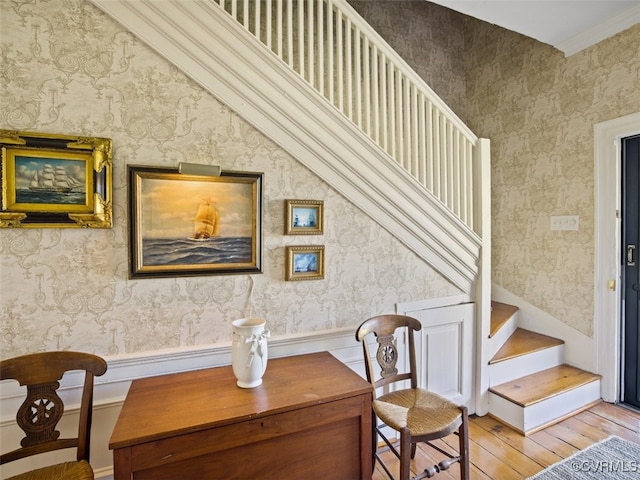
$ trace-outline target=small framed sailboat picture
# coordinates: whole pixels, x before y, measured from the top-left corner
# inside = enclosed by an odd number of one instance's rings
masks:
[[[107,138],[63,135],[0,130],[0,144],[2,160],[2,195],[0,211],[0,227],[49,228],[81,227],[92,228],[112,228],[112,141]]]
[[[315,280],[324,278],[324,245],[315,245],[313,246],[286,246],[286,262],[285,281],[300,280]]]
[[[299,200],[287,199],[285,202],[285,235],[319,235],[323,234],[324,214],[324,202],[321,200]]]
[[[129,188],[130,274],[131,278],[262,273],[262,173],[221,171],[219,176],[210,176],[180,173],[177,168],[138,166],[128,166]]]

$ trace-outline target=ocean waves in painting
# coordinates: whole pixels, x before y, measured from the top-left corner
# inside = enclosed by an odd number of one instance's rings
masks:
[[[22,189],[18,189],[16,192],[16,203],[23,203],[48,204],[61,204],[84,205],[86,200],[86,193],[77,191],[66,192],[42,191]]]
[[[252,263],[252,237],[219,237],[203,240],[181,239],[143,239],[143,264],[147,266],[178,265],[232,264]]]

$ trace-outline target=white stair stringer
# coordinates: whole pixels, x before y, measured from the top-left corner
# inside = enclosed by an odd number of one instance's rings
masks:
[[[457,218],[343,115],[214,3],[203,0],[90,0],[263,133],[361,209],[464,292],[472,292],[479,271],[478,262],[482,240]],[[488,151],[488,140],[479,139],[478,150]]]
[[[523,434],[531,433],[543,427],[561,419],[584,408],[600,399],[600,380],[598,380],[564,392],[531,405],[525,407],[512,402],[492,392],[489,392],[490,414]]]

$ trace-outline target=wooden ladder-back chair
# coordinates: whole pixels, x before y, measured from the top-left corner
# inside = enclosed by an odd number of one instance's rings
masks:
[[[374,461],[377,459],[390,478],[395,478],[379,454],[388,449],[400,460],[400,480],[408,480],[411,474],[410,461],[415,455],[417,443],[426,443],[441,453],[444,459],[437,464],[424,470],[414,480],[431,477],[458,462],[460,466],[460,477],[464,480],[469,480],[469,464],[468,415],[466,406],[460,406],[437,394],[417,387],[416,356],[414,341],[414,332],[421,330],[421,324],[416,318],[400,315],[382,315],[368,319],[358,327],[355,338],[363,344],[367,379],[372,384],[374,392],[373,409],[375,416],[381,421],[380,425],[374,417]],[[405,329],[407,334],[408,356],[409,363],[407,372],[399,372],[396,366],[399,356],[396,339],[397,329]],[[452,454],[430,442],[447,436],[453,433],[458,434],[458,454]],[[399,442],[389,438],[384,434],[385,427],[389,427],[399,434]],[[400,389],[391,390],[379,395],[380,390],[396,382],[402,382]],[[379,451],[377,445],[378,435],[386,443],[387,447]],[[372,349],[375,345],[368,336],[373,333],[377,342],[377,351],[372,355]],[[406,387],[409,380],[410,388]],[[378,367],[380,372],[376,373]]]
[[[26,435],[20,442],[21,447],[0,455],[0,465],[34,455],[61,449],[77,448],[77,461],[66,462],[41,468],[12,477],[8,480],[94,480],[94,473],[89,463],[90,451],[90,434],[92,415],[94,377],[103,375],[108,368],[104,359],[91,354],[66,351],[30,354],[0,361],[0,380],[14,379],[27,388],[27,395],[16,415],[17,423]],[[60,434],[56,427],[64,411],[64,405],[57,393],[59,381],[66,371],[85,370],[85,376],[79,415],[79,424],[77,437],[69,438],[59,438]]]

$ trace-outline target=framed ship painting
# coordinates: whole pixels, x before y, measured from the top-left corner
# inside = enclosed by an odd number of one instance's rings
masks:
[[[130,276],[134,278],[253,273],[262,273],[262,173],[221,171],[220,176],[204,176],[179,173],[177,168],[128,166],[129,186]]]
[[[0,144],[2,160],[2,195],[0,213],[0,227],[53,228],[75,227],[112,228],[112,141],[106,138],[76,136],[0,130]]]
[[[324,215],[324,202],[321,200],[297,200],[289,199],[285,201],[285,235],[319,235],[323,234]]]
[[[324,245],[316,245],[314,246],[287,246],[286,251],[285,280],[289,281],[294,280],[315,280],[324,278]]]

